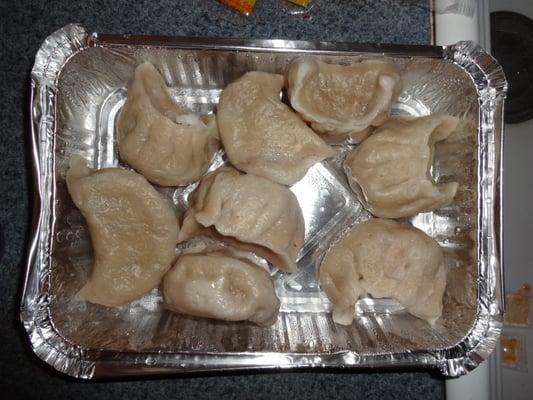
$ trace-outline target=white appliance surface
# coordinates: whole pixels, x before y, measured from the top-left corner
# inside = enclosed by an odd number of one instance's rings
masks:
[[[516,292],[524,283],[533,284],[533,214],[531,210],[533,199],[533,119],[522,123],[505,125],[504,146],[504,249],[505,287],[506,293]],[[499,381],[499,387],[495,394],[494,399],[525,400],[533,399],[533,329],[531,325],[525,328],[506,327],[503,330],[503,335],[510,336],[516,335],[521,339],[524,349],[522,369],[513,369],[502,367],[493,363],[491,373],[491,379]],[[489,0],[490,11],[509,11],[521,14],[533,20],[533,0]]]
[[[533,119],[519,124],[505,124],[504,137],[504,171],[503,176],[504,190],[504,253],[505,289],[507,293],[514,292],[525,283],[533,283]],[[500,363],[499,345],[488,361],[483,363],[468,375],[457,379],[449,379],[446,383],[446,397],[450,400],[460,399],[521,400],[533,400],[533,327],[517,328],[505,326],[502,335],[519,336],[525,349],[522,368],[514,369],[502,367]],[[458,40],[474,40],[490,50],[490,28],[488,13],[496,11],[512,11],[533,19],[533,0],[477,0],[477,13],[468,21],[464,15],[457,16],[449,15],[443,16],[435,15],[436,44],[449,44]],[[475,26],[479,28],[477,32]]]
[[[504,257],[505,273],[505,287],[507,293],[514,292],[525,283],[533,284],[533,214],[531,208],[533,201],[533,119],[519,124],[506,124],[505,128],[504,149]],[[533,400],[533,329],[531,325],[525,328],[504,326],[503,335],[519,337],[525,349],[523,368],[513,369],[502,367],[498,370],[491,371],[491,377],[499,374],[500,384],[499,392],[501,396],[494,399],[515,400]]]

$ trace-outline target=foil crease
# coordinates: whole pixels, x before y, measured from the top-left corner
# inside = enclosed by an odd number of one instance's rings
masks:
[[[36,355],[59,371],[78,378],[274,368],[325,367],[339,368],[404,367],[436,368],[449,377],[465,374],[487,358],[498,340],[502,323],[503,303],[501,253],[501,194],[502,114],[507,85],[502,69],[494,59],[471,41],[445,47],[368,45],[278,40],[241,40],[90,34],[80,25],[68,25],[47,38],[38,52],[31,75],[31,134],[35,203],[20,316]],[[272,328],[260,328],[244,323],[231,324],[172,314],[162,308],[160,292],[156,289],[128,306],[112,309],[84,303],[74,296],[89,274],[93,254],[84,221],[67,194],[63,178],[70,156],[83,156],[90,166],[98,168],[120,165],[115,144],[115,121],[126,95],[126,86],[136,64],[147,59],[156,65],[170,85],[173,96],[199,114],[212,112],[223,86],[252,68],[281,73],[290,61],[303,54],[341,63],[367,58],[383,57],[394,61],[402,70],[403,91],[393,109],[394,114],[425,115],[435,112],[450,113],[464,120],[455,136],[436,147],[433,174],[438,182],[456,180],[462,185],[453,205],[409,219],[442,245],[450,268],[444,315],[435,328],[407,314],[395,300],[364,298],[357,303],[355,323],[350,327],[336,326],[331,319],[329,302],[320,291],[316,279],[316,266],[325,245],[355,222],[370,218],[346,183],[340,164],[350,145],[339,145],[337,158],[317,165],[292,189],[300,202],[306,222],[306,241],[298,262],[300,271],[292,275],[271,271],[282,306],[278,322]],[[161,189],[182,213],[193,186]],[[212,169],[224,162],[220,152],[211,165]]]

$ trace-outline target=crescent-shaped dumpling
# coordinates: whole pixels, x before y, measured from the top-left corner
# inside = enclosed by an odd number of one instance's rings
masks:
[[[317,132],[328,135],[333,141],[340,141],[348,137],[351,143],[358,143],[368,135],[373,127],[381,125],[389,115],[392,103],[396,100],[400,90],[400,75],[397,67],[392,63],[379,60],[366,60],[348,65],[341,65],[329,64],[316,59],[307,57],[298,59],[290,65],[287,74],[290,102],[292,106],[312,127]]]
[[[284,76],[257,71],[247,73],[224,89],[217,107],[217,116],[222,142],[228,158],[235,167],[245,172],[264,177],[281,184],[292,185],[301,179],[312,165],[334,155],[335,151],[328,145],[312,130],[285,104],[280,99],[281,90],[284,84]]]
[[[250,251],[266,259],[279,269],[291,272],[296,270],[296,258],[303,244],[305,227],[302,212],[295,195],[286,187],[264,178],[249,174],[243,174],[231,167],[222,167],[202,178],[199,186],[191,195],[189,202],[190,206],[185,215],[179,237],[181,242],[201,234],[207,235],[226,242],[239,249]]]
[[[275,293],[274,287],[269,274],[266,270],[252,263],[249,259],[240,257],[229,249],[215,251],[181,255],[174,266],[165,276],[163,283],[163,296],[167,307],[173,311],[184,314],[230,321],[239,321],[248,320],[262,326],[272,325],[277,319],[280,303]]]
[[[207,171],[208,165],[219,146],[218,131],[215,115],[200,117],[175,103],[170,95],[162,77],[152,64],[145,62],[136,67],[134,79],[129,87],[127,100],[119,116],[117,127],[118,131],[118,144],[120,157],[144,176],[151,182],[163,186],[177,186],[186,185],[197,180]]]
[[[442,315],[442,300],[446,284],[446,269],[443,253],[438,243],[421,231],[409,225],[386,219],[373,219],[354,226],[338,241],[331,246],[326,253],[320,267],[320,285],[333,304],[333,320],[339,324],[348,325],[352,323],[355,303],[361,295],[367,293],[376,298],[391,297],[397,299],[406,309],[410,313],[432,324]]]
[[[455,182],[436,184],[431,176],[430,171],[433,161],[434,143],[445,139],[456,129],[459,119],[449,116],[436,114],[431,116],[415,118],[395,117],[390,119],[348,155],[344,163],[344,168],[351,186],[365,207],[374,215],[385,218],[400,218],[434,210],[447,205],[453,200],[459,185]]]
[[[120,306],[140,297],[158,285],[174,259],[179,227],[175,213],[167,199],[150,185],[145,178],[135,172],[117,168],[111,168],[94,171],[86,167],[85,162],[80,159],[73,159],[66,177],[68,190],[75,204],[81,212],[87,223],[94,251],[94,265],[89,280],[79,293],[81,297],[90,302],[108,306]]]

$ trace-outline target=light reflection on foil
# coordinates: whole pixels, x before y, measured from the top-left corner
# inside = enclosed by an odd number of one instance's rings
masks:
[[[241,47],[234,41],[215,40],[191,49],[191,40],[174,39],[171,47],[151,47],[140,38],[90,35],[79,25],[69,25],[48,37],[37,54],[32,74],[32,155],[37,184],[34,195],[41,201],[32,228],[20,316],[36,354],[62,373],[84,378],[232,369],[315,367],[386,367],[425,366],[439,369],[444,375],[459,376],[476,367],[496,345],[501,327],[502,302],[500,261],[499,194],[502,112],[506,83],[500,66],[476,45],[467,42],[445,48],[357,45],[280,41],[247,41]],[[316,282],[316,262],[322,250],[350,224],[369,218],[346,183],[339,165],[349,146],[338,146],[339,157],[317,165],[293,189],[301,205],[306,223],[306,242],[299,261],[299,272],[292,275],[275,272],[273,277],[281,304],[280,318],[272,327],[264,329],[244,323],[233,324],[172,314],[162,308],[158,289],[124,307],[111,309],[80,301],[75,295],[86,279],[93,258],[85,224],[66,193],[64,177],[69,158],[75,154],[85,158],[90,166],[104,167],[118,164],[115,142],[115,121],[135,64],[145,59],[154,63],[173,87],[173,96],[199,114],[212,112],[223,86],[251,68],[282,73],[289,62],[303,52],[317,54],[313,49],[328,49],[318,53],[325,61],[347,63],[366,57],[388,57],[400,66],[405,87],[394,112],[421,115],[440,111],[461,117],[466,122],[457,137],[436,149],[435,179],[455,179],[462,185],[452,206],[414,217],[412,222],[442,243],[450,266],[443,316],[434,328],[404,312],[395,300],[363,298],[357,305],[354,325],[346,327],[333,324],[329,313],[330,305]],[[162,190],[182,214],[193,186]],[[211,168],[224,163],[222,154],[216,155]]]

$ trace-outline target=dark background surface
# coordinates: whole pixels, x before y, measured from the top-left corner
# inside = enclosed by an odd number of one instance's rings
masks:
[[[88,0],[81,2],[61,0],[12,1],[0,0],[0,71],[1,75],[0,118],[0,342],[0,393],[3,398],[100,398],[156,399],[177,398],[228,398],[317,399],[340,398],[365,399],[431,399],[443,397],[443,381],[425,372],[366,372],[350,373],[314,372],[251,374],[239,374],[96,383],[75,381],[56,373],[33,355],[18,316],[21,280],[26,252],[27,231],[31,213],[31,189],[28,176],[29,168],[26,150],[29,74],[35,54],[45,37],[68,23],[79,22],[89,30],[99,32],[197,36],[295,39],[364,42],[427,44],[430,40],[430,27],[427,0],[316,0],[311,8],[306,11],[283,0],[258,0],[252,15],[245,17],[213,0],[172,1],[122,0]]]

